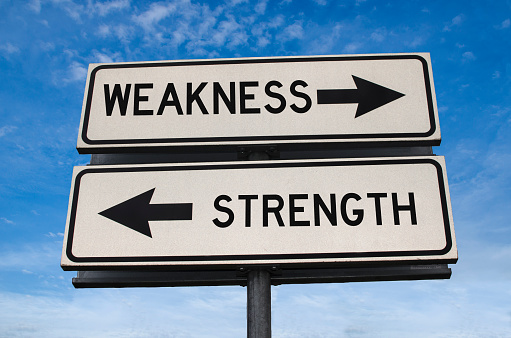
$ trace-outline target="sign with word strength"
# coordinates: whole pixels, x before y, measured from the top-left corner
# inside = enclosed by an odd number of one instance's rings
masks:
[[[391,54],[258,58],[95,64],[89,66],[77,147],[80,153],[115,152],[151,147],[189,147],[279,144],[297,146],[314,143],[328,143],[393,142],[437,145],[441,142],[430,58],[428,53],[415,54]]]
[[[452,263],[458,260],[444,160],[440,157],[427,157],[245,162],[75,167],[61,264],[67,270],[118,268],[191,267],[238,266],[242,264],[268,264],[314,266],[342,263],[353,266],[361,263],[386,264],[390,262]]]

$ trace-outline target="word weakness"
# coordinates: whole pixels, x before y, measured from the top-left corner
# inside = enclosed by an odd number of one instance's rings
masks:
[[[202,114],[219,114],[221,105],[227,109],[230,114],[257,114],[261,113],[261,108],[252,106],[250,101],[255,100],[255,92],[260,85],[258,81],[243,81],[238,83],[230,82],[227,90],[218,82],[209,83],[204,81],[198,85],[187,83],[186,92],[178,94],[174,83],[167,83],[166,88],[162,96],[156,95],[153,89],[153,83],[142,83],[126,84],[123,89],[120,84],[115,84],[112,89],[109,84],[104,84],[104,91],[106,115],[111,117],[117,104],[121,116],[126,116],[131,93],[133,88],[133,107],[132,114],[141,116],[146,115],[162,115],[167,111],[173,111],[179,115],[192,115],[193,111],[198,108]],[[288,104],[286,98],[280,91],[283,86],[281,82],[274,80],[264,84],[264,92],[273,102],[265,104],[263,108],[270,113],[277,114],[282,112]],[[305,113],[312,107],[312,98],[302,90],[309,85],[303,80],[296,80],[290,84],[287,90],[296,101],[290,104],[290,108],[297,113]],[[203,100],[206,96],[212,98],[213,106],[208,108]],[[154,104],[154,100],[158,106],[158,110],[148,109],[143,105]],[[286,92],[286,97],[290,95]]]

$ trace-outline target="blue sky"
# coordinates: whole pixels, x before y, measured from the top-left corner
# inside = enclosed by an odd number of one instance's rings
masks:
[[[316,0],[250,1],[246,0],[137,2],[128,0],[96,1],[49,0],[19,1],[0,0],[0,267],[0,337],[241,337],[245,335],[246,288],[239,287],[218,287],[74,290],[70,282],[75,273],[61,271],[60,259],[73,166],[89,163],[90,156],[78,154],[75,148],[88,63],[99,62],[138,61],[230,57],[417,52],[431,53],[443,144],[433,150],[446,158],[459,257],[450,280],[278,286],[272,289],[273,335],[282,337],[511,337],[511,96],[511,1],[434,1]]]

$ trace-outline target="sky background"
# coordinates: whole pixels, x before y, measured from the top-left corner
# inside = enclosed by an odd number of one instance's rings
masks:
[[[511,337],[511,56],[511,1],[379,1],[371,0],[195,1],[137,2],[128,0],[98,1],[47,0],[23,1],[0,0],[0,231],[0,337],[243,337],[246,333],[246,288],[238,287],[147,288],[137,289],[74,289],[70,281],[77,273],[61,271],[60,260],[73,166],[89,163],[89,155],[79,155],[75,149],[88,63],[106,62],[297,55],[430,52],[443,142],[433,152],[446,158],[459,258],[450,280],[333,284],[289,285],[272,287],[272,319],[273,337]]]

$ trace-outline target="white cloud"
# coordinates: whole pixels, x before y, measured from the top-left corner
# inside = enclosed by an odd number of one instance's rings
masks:
[[[148,10],[139,15],[133,16],[133,21],[142,27],[146,30],[153,30],[155,25],[159,23],[162,20],[170,15],[176,11],[176,5],[172,3],[162,4],[164,3],[153,3]]]
[[[98,32],[97,30],[96,34],[104,38],[108,37],[111,33],[110,26],[103,24],[98,27]]]
[[[283,25],[285,21],[284,16],[282,15],[278,15],[277,17],[271,18],[267,25],[268,25],[269,28],[277,28]]]
[[[302,21],[295,21],[294,23],[290,25],[285,28],[282,34],[280,34],[278,38],[279,38],[284,42],[296,39],[302,39],[304,34],[304,30],[302,26]]]
[[[0,137],[2,137],[9,133],[14,132],[17,128],[16,126],[12,126],[8,125],[6,126],[0,127]]]
[[[42,41],[39,43],[40,49],[46,52],[53,51],[55,48],[55,44],[52,42],[46,42]]]
[[[41,9],[41,1],[39,0],[31,0],[27,5],[28,8],[37,13],[40,13]]]
[[[471,51],[467,51],[462,54],[462,61],[465,62],[472,61],[476,60],[476,56]]]
[[[115,61],[109,56],[105,54],[99,52],[95,50],[94,52],[93,50],[93,57],[100,63],[111,63]]]
[[[457,26],[461,26],[461,25],[465,20],[465,16],[464,14],[460,14],[458,15],[452,19],[450,23],[444,26],[444,31],[450,31],[453,27]]]
[[[94,337],[138,337],[142,338],[161,337],[173,337],[177,338],[194,337],[200,338],[215,337],[241,337],[246,334],[245,309],[245,289],[238,287],[193,288],[109,289],[70,290],[60,287],[58,293],[25,295],[20,293],[6,292],[0,293],[0,302],[2,306],[2,315],[0,319],[0,331],[4,337],[75,337],[79,338]],[[71,287],[70,278],[64,281]],[[58,278],[54,278],[55,282],[62,283]]]
[[[54,234],[56,233],[50,232],[44,235],[47,237],[52,238],[63,237],[64,235],[63,233],[59,233],[61,232]]]
[[[0,51],[2,51],[6,53],[8,55],[13,54],[21,52],[20,51],[19,47],[16,46],[8,42],[9,43],[3,44],[5,45],[0,45]]]
[[[310,54],[327,54],[332,53],[332,49],[337,51],[337,47],[340,44],[339,39],[343,30],[343,25],[338,23],[331,27],[315,27],[315,29],[306,33],[308,34],[306,35],[316,37],[310,43],[309,48]]]
[[[248,3],[249,0],[230,0],[230,6],[235,6],[242,3]]]
[[[1,259],[0,262],[0,271],[19,271],[23,269],[26,269],[31,271],[44,272],[50,267],[58,264],[62,246],[61,240],[56,243],[32,243],[24,245],[18,245],[15,247],[8,247],[4,245],[0,254]]]
[[[448,111],[449,109],[449,107],[445,106],[440,106],[439,105],[438,110],[440,113],[444,113]]]
[[[71,18],[77,22],[81,22],[81,16],[84,14],[90,14],[90,11],[86,9],[86,7],[80,4],[76,4],[71,0],[51,0],[53,4],[57,6],[62,8]]]
[[[217,27],[212,33],[211,40],[212,44],[219,47],[224,46],[229,48],[233,48],[240,45],[246,44],[248,37],[244,31],[244,27],[237,22],[232,16],[228,20],[220,22]]]
[[[261,48],[263,48],[270,44],[270,40],[268,38],[264,37],[259,37],[257,40],[257,46]]]
[[[285,21],[283,15],[277,15],[276,17],[272,17],[267,23],[266,21],[254,23],[250,30],[251,35],[256,39],[256,43],[259,48],[263,48],[270,44],[273,38],[272,31],[284,25]]]
[[[511,25],[511,21],[509,18],[505,20],[500,24],[495,27],[495,28],[500,29],[505,29],[510,27]]]
[[[419,46],[424,44],[424,37],[422,36],[415,36],[412,41],[406,44],[409,46],[415,48]]]
[[[95,34],[103,38],[115,37],[124,43],[129,43],[134,31],[134,27],[123,24],[114,25],[110,26],[105,24],[101,24],[98,28]]]
[[[254,9],[255,12],[261,15],[264,15],[267,6],[268,0],[260,0],[256,5]]]
[[[385,39],[387,35],[387,33],[386,29],[382,28],[380,28],[371,33],[371,40],[378,42],[383,42]]]
[[[81,81],[85,80],[87,73],[87,68],[80,63],[76,61],[73,61],[69,66],[67,71],[67,75],[63,79],[64,82],[72,82]]]
[[[1,220],[5,223],[7,224],[14,225],[15,223],[11,220],[8,219],[4,217],[1,217],[0,220]]]
[[[346,44],[343,50],[346,53],[354,53],[358,51],[363,46],[362,43],[358,42],[352,42],[347,44]]]
[[[113,1],[101,2],[96,2],[92,5],[93,7],[97,12],[100,16],[104,16],[108,14],[113,11],[117,11],[129,8],[130,6],[130,0],[111,0]]]
[[[119,52],[115,53],[111,53],[106,51],[101,52],[97,50],[93,50],[92,53],[92,58],[91,63],[98,63],[96,62],[103,63],[107,63],[118,62],[123,61]]]

